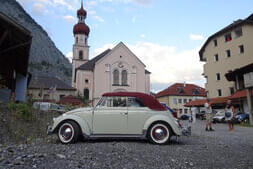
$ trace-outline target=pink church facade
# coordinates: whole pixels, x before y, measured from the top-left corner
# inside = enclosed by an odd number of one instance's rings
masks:
[[[140,92],[150,94],[150,72],[145,69],[145,65],[125,44],[121,42],[112,49],[108,49],[97,56],[90,60],[89,59],[89,49],[88,42],[89,28],[84,21],[86,17],[86,12],[81,5],[81,9],[77,12],[79,20],[75,26],[73,31],[75,38],[75,43],[73,46],[73,58],[72,63],[73,67],[72,80],[72,86],[77,89],[78,94],[85,97],[88,100],[93,101],[93,103],[96,103],[103,93],[107,92],[122,91]]]

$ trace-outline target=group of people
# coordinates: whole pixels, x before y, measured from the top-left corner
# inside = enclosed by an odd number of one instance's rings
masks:
[[[234,110],[235,110],[233,105],[231,104],[231,100],[229,100],[226,102],[225,111],[225,119],[228,124],[229,128],[229,131],[234,131],[234,128],[233,119],[235,116]],[[207,102],[204,104],[205,108],[206,122],[206,126],[205,130],[208,131],[215,131],[212,126],[213,117],[214,115],[210,101],[210,99],[207,99]],[[196,119],[196,115],[198,111],[198,108],[194,107],[192,107],[191,110],[191,122],[194,123],[195,123]]]

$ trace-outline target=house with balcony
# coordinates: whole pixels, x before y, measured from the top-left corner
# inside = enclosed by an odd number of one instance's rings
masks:
[[[225,76],[226,73],[230,71],[247,65],[253,62],[253,58],[252,56],[253,50],[252,46],[253,42],[253,14],[245,19],[239,19],[209,37],[202,47],[199,52],[200,61],[205,62],[204,67],[204,72],[203,74],[206,80],[205,88],[207,92],[207,96],[211,98],[232,96],[236,89],[236,85],[234,81],[228,81]]]

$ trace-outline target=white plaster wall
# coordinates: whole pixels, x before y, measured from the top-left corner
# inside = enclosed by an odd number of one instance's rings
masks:
[[[89,89],[89,100],[92,100],[93,96],[93,83],[94,85],[93,76],[93,72],[91,71],[85,71],[79,70],[77,71],[76,84],[77,92],[79,92],[82,96],[83,94],[83,92],[85,88]],[[86,84],[85,79],[88,79],[89,82],[87,83]]]
[[[147,88],[151,88],[146,86],[145,66],[126,46],[121,43],[115,47],[109,54],[96,63],[96,66],[94,72],[94,87],[95,85],[94,93],[94,97],[95,99],[100,97],[103,93],[108,92],[112,92],[116,90],[122,90],[136,92],[143,92],[145,93]],[[128,86],[112,86],[113,81],[112,77],[112,73],[115,68],[117,68],[120,72],[125,69],[128,73]],[[110,70],[108,73],[106,70],[106,65],[110,65]],[[123,66],[123,68],[121,68],[117,65],[121,62]],[[120,84],[121,82],[121,77],[120,79]]]

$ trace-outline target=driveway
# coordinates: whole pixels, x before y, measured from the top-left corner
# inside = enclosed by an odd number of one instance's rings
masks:
[[[226,124],[214,124],[215,132],[205,132],[205,121],[197,121],[192,127],[193,132],[191,137],[181,137],[178,142],[174,137],[170,144],[162,146],[153,145],[143,140],[101,140],[81,142],[69,145],[61,145],[55,136],[49,143],[43,140],[37,140],[37,142],[31,145],[0,145],[0,168],[75,168],[90,168],[105,169],[109,168],[113,169],[122,168],[129,169],[170,168],[197,168],[201,169],[210,168],[238,168],[242,169],[247,168],[253,168],[253,128],[236,127],[234,132],[228,132],[228,128]],[[185,120],[184,124],[188,124]]]

